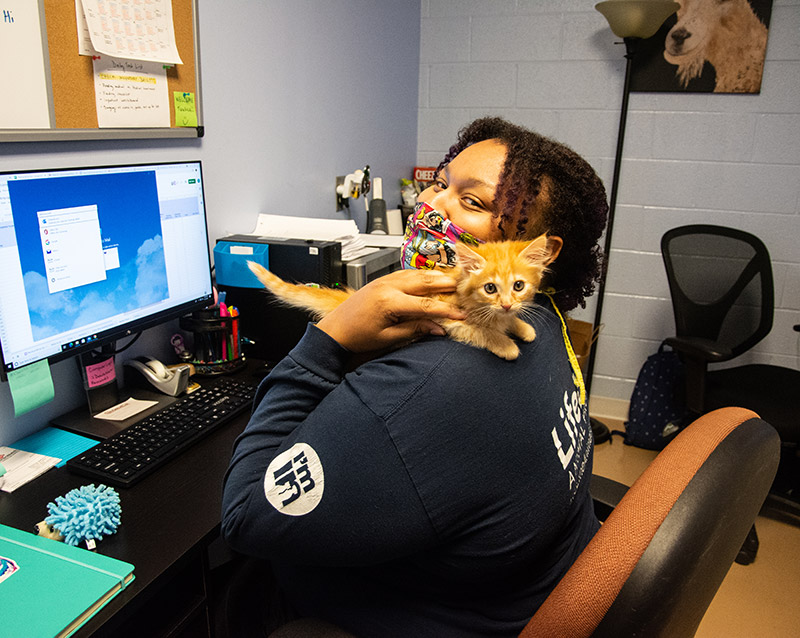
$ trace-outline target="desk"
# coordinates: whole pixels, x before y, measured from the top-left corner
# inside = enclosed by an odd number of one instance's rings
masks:
[[[135,580],[84,625],[74,636],[83,638],[89,636],[139,637],[176,636],[190,637],[211,635],[207,596],[209,589],[208,546],[219,534],[221,516],[222,480],[228,465],[234,440],[246,425],[250,415],[246,412],[230,423],[220,428],[131,488],[118,490],[121,501],[121,523],[116,533],[98,543],[98,552],[134,564]],[[73,474],[63,467],[51,469],[40,477],[10,494],[0,492],[0,523],[33,532],[35,524],[47,517],[47,504],[74,488],[90,483],[90,479]]]

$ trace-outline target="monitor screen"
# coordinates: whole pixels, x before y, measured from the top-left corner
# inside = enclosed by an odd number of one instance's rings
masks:
[[[62,169],[0,173],[0,351],[3,379],[9,371],[46,358],[53,362],[89,350],[207,305],[213,298],[201,165],[200,161]]]

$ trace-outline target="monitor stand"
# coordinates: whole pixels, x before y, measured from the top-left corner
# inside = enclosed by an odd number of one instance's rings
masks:
[[[85,353],[76,358],[88,402],[82,406],[51,420],[50,425],[98,440],[102,440],[117,433],[153,413],[175,402],[177,398],[156,392],[137,388],[119,389],[114,360],[115,342],[102,347],[100,351]],[[100,419],[96,415],[130,398],[155,402],[155,404],[125,420]]]
[[[138,422],[144,418],[162,409],[183,398],[183,396],[173,397],[153,390],[138,387],[133,383],[127,383],[124,388],[118,391],[119,402],[132,398],[157,402],[156,403],[126,420],[120,421],[114,421],[98,418],[90,411],[88,403],[65,414],[51,420],[50,425],[97,440],[102,440],[111,436]],[[248,358],[245,368],[235,374],[233,378],[238,378],[243,380],[259,382],[267,375],[273,366],[263,361]],[[201,378],[200,384],[204,383]]]
[[[51,420],[50,424],[56,427],[97,440],[102,440],[109,437],[134,424],[153,413],[175,402],[178,398],[165,395],[160,393],[137,389],[130,392],[124,391],[120,393],[120,402],[132,397],[138,399],[157,402],[151,406],[131,417],[122,421],[115,421],[99,418],[91,413],[87,403],[82,406]]]

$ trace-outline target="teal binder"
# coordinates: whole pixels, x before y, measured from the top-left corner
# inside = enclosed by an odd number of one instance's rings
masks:
[[[69,636],[73,633],[134,579],[133,565],[112,558],[0,524],[0,638],[13,637],[48,638]]]

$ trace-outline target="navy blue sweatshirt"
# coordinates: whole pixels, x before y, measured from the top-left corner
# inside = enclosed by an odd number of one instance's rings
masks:
[[[586,405],[581,405],[557,317],[550,309],[540,308],[534,321],[538,337],[530,344],[521,343],[521,356],[510,363],[486,351],[439,337],[426,338],[346,372],[350,353],[314,326],[260,386],[250,422],[237,441],[225,481],[222,528],[225,539],[236,551],[271,560],[282,587],[300,614],[329,620],[361,637],[516,636],[598,529],[588,489],[593,443]]]

